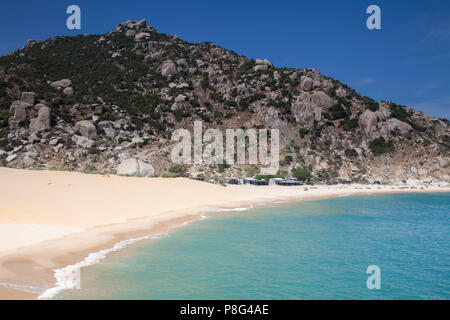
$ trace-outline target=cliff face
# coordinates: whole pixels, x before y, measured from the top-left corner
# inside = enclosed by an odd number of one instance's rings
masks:
[[[280,170],[283,175],[310,176],[325,179],[404,181],[411,179],[434,181],[450,181],[449,157],[450,137],[449,120],[437,119],[415,110],[389,102],[378,102],[362,96],[341,82],[322,75],[315,69],[276,68],[267,60],[251,60],[211,43],[192,44],[182,40],[175,35],[160,34],[143,20],[124,22],[106,35],[88,35],[73,37],[56,37],[43,42],[29,41],[26,47],[0,58],[0,162],[9,167],[42,167],[105,171],[116,170],[120,163],[131,158],[153,166],[157,174],[173,171],[177,174],[204,175],[209,177],[254,175],[258,169],[251,165],[215,166],[209,165],[175,166],[170,162],[171,134],[177,127],[192,130],[194,121],[202,120],[204,128],[276,128],[280,130],[281,154]]]

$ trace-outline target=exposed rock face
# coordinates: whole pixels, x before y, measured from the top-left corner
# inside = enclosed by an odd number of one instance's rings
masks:
[[[326,108],[326,109],[334,105],[334,100],[329,97],[325,92],[321,91],[314,93],[311,98],[312,98],[313,103],[318,107],[322,108]]]
[[[13,161],[17,158],[17,155],[13,154],[14,155],[11,155],[6,158],[6,162],[9,163]]]
[[[75,123],[74,132],[78,132],[83,136],[88,138],[92,138],[97,136],[96,128],[92,122],[85,120]]]
[[[64,94],[69,95],[73,95],[74,91],[72,87],[68,87],[64,89],[63,92]]]
[[[115,138],[116,134],[114,129],[109,127],[108,128],[104,128],[105,135],[109,138]]]
[[[142,161],[138,160],[139,167],[140,171],[139,171],[141,176],[147,177],[150,176],[155,176],[155,171],[153,167],[153,166]]]
[[[267,59],[261,60],[263,59],[256,59],[255,62],[256,66],[255,64],[254,71],[264,70],[267,70],[268,68],[273,66]]]
[[[184,95],[179,95],[175,98],[175,102],[182,102],[186,100],[186,96]]]
[[[42,42],[38,40],[28,39],[27,42],[27,46],[30,47],[36,44],[38,44]]]
[[[416,187],[418,187],[422,185],[423,184],[420,180],[416,179],[413,179],[411,178],[407,180],[406,183],[407,186]]]
[[[24,164],[26,167],[30,167],[34,165],[35,164],[35,160],[30,157],[29,155],[25,155],[23,159]]]
[[[277,109],[273,107],[262,109],[261,107],[260,112],[261,116],[264,120],[264,122],[267,126],[272,127],[276,127],[280,126],[284,124],[284,121],[279,117],[279,113]]]
[[[132,37],[136,35],[136,31],[134,30],[128,30],[125,32],[125,36],[130,37]]]
[[[313,88],[313,81],[310,77],[304,76],[301,78],[301,82],[300,84],[301,88],[305,91],[311,91]]]
[[[149,37],[150,37],[150,34],[145,32],[141,32],[135,35],[135,40],[138,41],[144,40]]]
[[[66,88],[72,85],[72,81],[68,79],[61,79],[63,80],[56,81],[51,83],[50,86],[54,88]]]
[[[377,131],[377,126],[378,120],[377,116],[374,112],[370,110],[367,110],[360,116],[359,121],[359,125],[360,127],[366,135],[372,138],[377,138],[372,135]]]
[[[39,108],[38,115],[38,117],[30,120],[30,133],[35,133],[43,130],[50,129],[50,119],[51,109],[43,104],[39,104],[35,107]]]
[[[410,125],[395,118],[394,118],[387,120],[387,126],[388,124],[389,131],[396,131],[401,132],[399,133],[403,135],[407,134],[413,130],[411,126]]]
[[[72,141],[73,141],[79,146],[83,148],[90,148],[94,145],[94,141],[87,138],[88,137],[75,135],[72,137]]]
[[[25,102],[19,101],[14,101],[9,110],[14,112],[13,121],[18,123],[23,121],[26,120],[27,116],[27,110],[31,105]]]
[[[258,59],[258,57],[255,61],[255,64],[258,65],[263,65],[272,66],[272,62],[271,64],[267,59],[261,60],[263,59]]]
[[[177,69],[176,64],[172,61],[169,60],[164,62],[161,69],[161,74],[166,77],[169,77],[174,75],[177,73]]]
[[[121,175],[138,176],[136,175],[145,176],[154,176],[155,172],[152,166],[151,165],[136,159],[129,159],[122,161],[118,166],[116,170],[117,174]]]
[[[303,124],[307,123],[311,123],[315,120],[320,121],[322,117],[322,107],[328,107],[333,104],[333,100],[327,96],[324,92],[319,92],[311,96],[312,95],[307,94],[302,94],[294,103],[292,107],[292,111],[296,121]]]
[[[22,92],[21,97],[21,101],[22,101],[30,105],[34,105],[36,96],[37,95],[33,92]]]

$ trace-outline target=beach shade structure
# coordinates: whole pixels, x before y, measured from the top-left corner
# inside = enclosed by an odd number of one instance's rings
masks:
[[[241,180],[237,178],[226,178],[225,181],[228,185],[229,184],[237,185],[241,183]]]
[[[198,176],[191,178],[194,180],[200,181],[204,181],[205,179],[204,175],[196,175]]]
[[[275,182],[277,185],[284,186],[298,186],[303,185],[303,182],[297,181],[299,180],[291,179],[276,179]]]

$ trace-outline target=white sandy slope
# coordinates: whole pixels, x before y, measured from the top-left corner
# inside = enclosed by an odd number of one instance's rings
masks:
[[[0,251],[5,251],[28,246],[47,240],[57,239],[70,234],[83,231],[82,228],[59,226],[40,224],[18,223],[4,223],[0,225]]]

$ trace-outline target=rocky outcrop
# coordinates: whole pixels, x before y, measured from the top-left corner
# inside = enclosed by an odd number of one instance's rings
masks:
[[[169,77],[174,75],[177,73],[177,69],[176,65],[173,61],[169,60],[164,62],[161,68],[161,74],[165,77]]]
[[[35,103],[36,94],[33,92],[22,92],[21,97],[21,101],[22,101],[30,105],[34,105]]]
[[[310,77],[304,76],[301,77],[301,82],[300,84],[301,88],[305,91],[311,91],[313,88],[313,81]]]
[[[389,131],[396,131],[400,133],[401,135],[405,135],[412,131],[413,129],[410,125],[395,118],[394,118],[387,120],[387,124]]]
[[[64,94],[69,95],[73,95],[74,91],[72,87],[68,87],[64,89],[63,92]]]
[[[311,96],[312,100],[316,107],[324,108],[326,109],[334,105],[335,101],[328,96],[325,92],[321,91],[315,93]]]
[[[74,127],[74,132],[79,133],[83,136],[87,138],[92,138],[97,136],[97,133],[96,128],[92,122],[85,120],[84,120],[76,123]]]
[[[17,158],[17,155],[13,154],[14,155],[11,155],[6,158],[6,162],[9,163],[13,161]]]
[[[92,140],[91,140],[84,136],[75,135],[72,137],[72,141],[76,143],[76,145],[80,146],[80,147],[89,149],[89,148],[93,147],[93,146],[95,142]]]
[[[255,63],[254,71],[266,70],[271,67],[273,66],[267,59],[261,60],[263,59],[257,59],[256,58]]]
[[[30,128],[29,126],[30,133],[35,133],[43,130],[50,129],[50,119],[51,109],[43,104],[39,104],[35,107],[38,108],[38,114],[37,118],[31,119],[30,122]]]
[[[149,37],[150,37],[150,34],[145,32],[141,32],[135,35],[135,41],[140,41],[144,40]]]
[[[406,183],[407,186],[415,187],[419,187],[419,186],[423,185],[423,182],[417,179],[415,179],[411,178],[407,180]]]
[[[66,88],[71,86],[72,85],[72,81],[69,79],[61,79],[63,80],[56,81],[51,83],[50,86],[54,88]]]
[[[28,155],[25,155],[23,159],[23,164],[24,162],[25,167],[30,167],[34,165],[36,161]]]
[[[374,112],[370,110],[367,110],[360,116],[359,121],[359,125],[363,132],[364,132],[366,136],[368,136],[372,138],[377,138],[373,135],[377,130],[377,126],[378,120],[377,116]]]
[[[125,36],[130,37],[134,37],[136,35],[136,31],[134,30],[128,30],[125,32]]]
[[[312,95],[306,94],[301,94],[293,104],[292,108],[292,112],[294,117],[298,123],[307,124],[312,124],[313,121],[320,121],[322,117],[322,107],[327,108],[333,104],[333,100],[329,96],[322,92],[318,92]]]
[[[17,123],[19,123],[26,120],[27,116],[27,111],[31,106],[32,105],[22,101],[16,101],[14,102],[13,102],[10,108],[10,112],[14,112],[14,115],[12,120]]]
[[[123,161],[117,166],[116,170],[117,174],[121,175],[134,176],[144,176],[146,177],[155,175],[155,171],[153,167],[151,165],[139,160],[135,159],[128,159]]]

